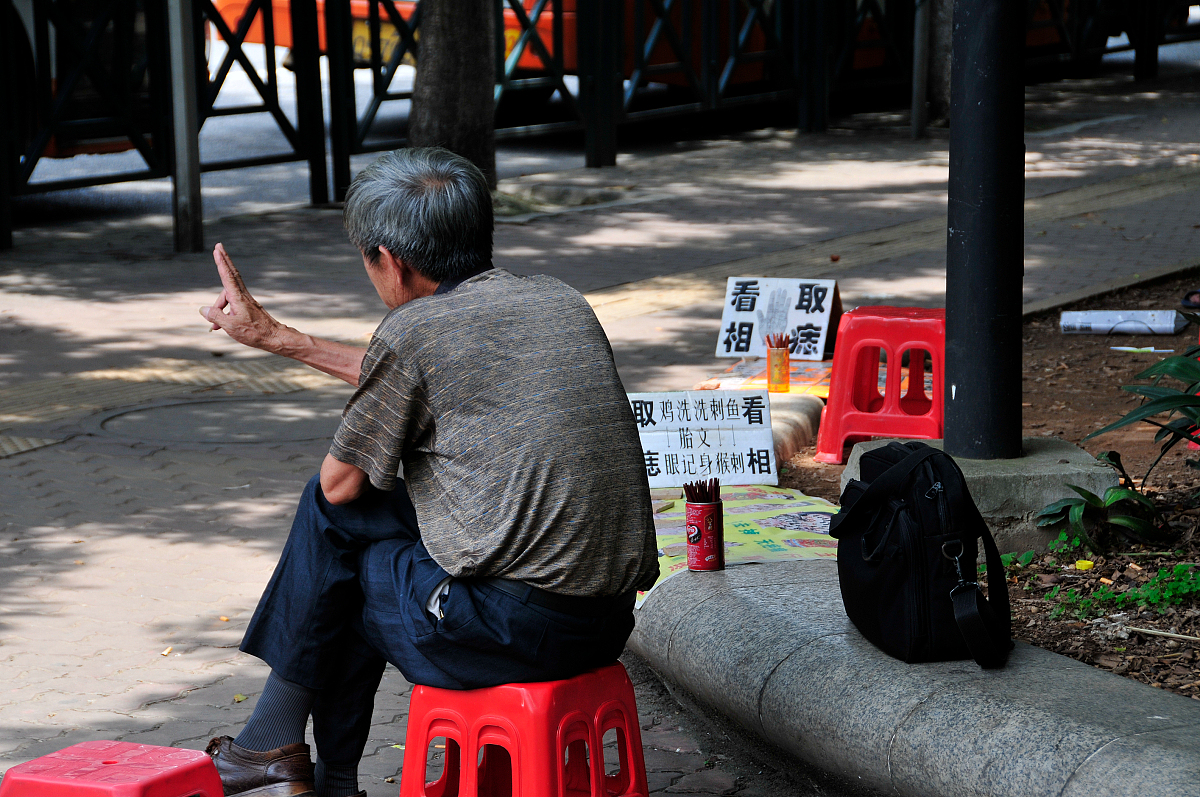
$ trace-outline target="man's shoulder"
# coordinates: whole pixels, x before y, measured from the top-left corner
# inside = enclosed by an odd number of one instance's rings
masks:
[[[541,304],[541,312],[551,314],[590,307],[582,294],[556,278],[544,275],[522,276],[496,268],[471,277],[447,293],[414,300],[391,310],[376,330],[375,337],[392,347],[400,346],[405,339],[415,336],[422,338],[432,335],[457,333],[468,327],[477,328],[491,320],[502,322],[511,317],[514,307],[528,307],[529,301]]]

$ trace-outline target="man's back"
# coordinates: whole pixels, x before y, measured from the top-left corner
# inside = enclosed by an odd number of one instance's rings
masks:
[[[602,328],[582,296],[553,277],[518,277],[493,269],[468,280],[449,293],[416,300],[392,310],[379,327],[363,365],[360,388],[348,406],[331,453],[365,470],[377,488],[391,489],[400,462],[418,517],[422,538],[431,555],[453,576],[500,576],[570,595],[614,595],[649,586],[657,572],[656,551],[642,453],[635,425]]]

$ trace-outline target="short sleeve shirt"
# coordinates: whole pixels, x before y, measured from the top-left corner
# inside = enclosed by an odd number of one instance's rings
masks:
[[[400,471],[416,510],[422,539],[431,556],[454,577],[504,577],[567,595],[608,596],[650,587],[658,574],[657,555],[644,460],[635,422],[604,331],[584,298],[564,283],[546,276],[522,277],[494,268],[465,281],[449,292],[414,300],[392,310],[376,330],[363,362],[359,387],[347,405],[330,452],[338,460],[361,468],[379,490],[395,489]]]

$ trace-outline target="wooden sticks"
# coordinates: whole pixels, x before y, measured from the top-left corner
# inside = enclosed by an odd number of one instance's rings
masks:
[[[713,478],[709,480],[683,484],[687,502],[692,503],[715,503],[720,501],[720,486],[719,479]]]
[[[790,334],[778,333],[774,333],[765,336],[765,340],[768,348],[789,348],[791,343]]]

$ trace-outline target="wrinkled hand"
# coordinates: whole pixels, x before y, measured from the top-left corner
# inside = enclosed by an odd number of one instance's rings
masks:
[[[274,319],[252,296],[222,244],[215,245],[213,254],[223,289],[212,306],[200,308],[199,313],[212,324],[210,332],[221,329],[237,342],[255,348],[273,352],[280,347],[280,336],[287,328]]]

